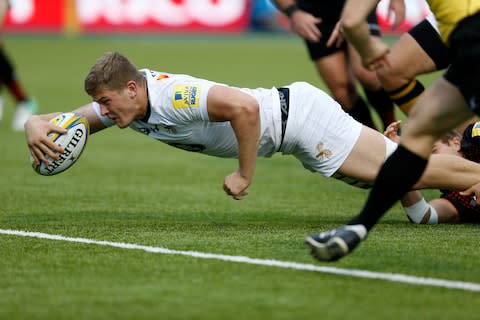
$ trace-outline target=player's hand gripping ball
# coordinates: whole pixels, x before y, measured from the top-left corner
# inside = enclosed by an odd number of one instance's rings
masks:
[[[60,156],[58,160],[53,159],[47,155],[48,165],[42,162],[38,165],[34,164],[33,157],[30,157],[32,166],[36,172],[42,175],[49,176],[63,172],[74,164],[80,156],[86,145],[89,132],[89,124],[86,118],[79,114],[75,113],[63,113],[49,121],[60,127],[67,129],[67,132],[63,134],[51,133],[47,136],[58,145],[64,148],[64,152]]]

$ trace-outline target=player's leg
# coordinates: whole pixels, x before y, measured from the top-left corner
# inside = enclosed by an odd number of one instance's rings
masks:
[[[308,237],[306,241],[310,247],[314,256],[319,260],[330,261],[336,260],[350,253],[362,241],[366,238],[368,232],[393,205],[402,196],[411,189],[424,173],[432,147],[433,143],[445,133],[472,116],[472,109],[476,114],[480,113],[480,100],[478,96],[480,88],[480,13],[462,19],[449,37],[449,54],[451,65],[443,77],[438,79],[420,96],[416,105],[412,110],[410,118],[401,138],[401,143],[393,154],[388,158],[378,174],[374,185],[360,214],[354,218],[345,226]]]
[[[445,132],[464,120],[468,119],[471,115],[459,90],[442,78],[434,83],[418,100],[418,108],[413,109],[411,118],[402,135],[402,143],[396,150],[385,162],[380,171],[370,192],[366,203],[362,211],[345,226],[340,228],[307,237],[306,242],[310,246],[312,254],[318,259],[324,261],[334,261],[348,254],[362,241],[366,238],[368,232],[400,197],[410,190],[422,175],[426,167],[433,143]]]
[[[432,147],[433,143],[445,133],[472,116],[472,109],[476,114],[480,113],[480,103],[478,96],[480,88],[480,13],[462,19],[448,39],[450,44],[449,53],[451,64],[443,77],[438,79],[420,96],[416,105],[412,110],[410,118],[401,138],[401,143],[393,154],[386,160],[377,177],[364,206],[360,213],[345,226],[332,230],[311,236],[306,239],[315,257],[320,260],[331,261],[336,260],[348,254],[362,241],[366,238],[368,232],[393,205],[402,196],[411,189],[424,173]]]
[[[349,68],[347,55],[345,51],[337,51],[337,52],[321,58],[314,61],[317,72],[325,83],[331,94],[334,99],[339,102],[343,109],[358,121],[370,127],[375,128],[370,112],[367,105],[363,99],[359,94],[355,86],[355,80]]]
[[[389,53],[389,57],[390,65],[381,68],[377,70],[378,77],[383,87],[389,94],[391,98],[405,114],[408,114],[411,108],[420,94],[424,91],[424,86],[416,78],[417,75],[428,73],[443,69],[448,66],[448,50],[446,46],[442,41],[435,28],[430,21],[425,20],[413,27],[408,33],[404,33],[392,47]]]
[[[310,58],[313,62],[320,77],[324,82],[332,96],[341,105],[344,110],[350,114],[356,119],[367,126],[374,127],[373,121],[368,107],[363,98],[359,95],[355,85],[356,80],[350,69],[346,44],[344,43],[339,47],[327,47],[326,43],[335,25],[333,22],[323,22],[317,26],[322,34],[319,42],[311,42],[305,41]]]
[[[433,143],[440,138],[443,134],[471,116],[472,114],[458,89],[443,78],[439,78],[419,99],[418,106],[413,109],[409,121],[405,127],[401,139],[401,143],[395,152],[389,157],[380,171],[363,209],[358,216],[351,220],[349,224],[360,224],[371,230],[385,212],[404,194],[410,190],[421,177],[427,167],[427,162],[432,150]]]
[[[442,78],[437,80],[418,98],[418,102],[412,112],[409,120],[404,129],[399,147],[386,161],[379,173],[365,205],[358,215],[347,224],[364,226],[367,231],[371,230],[387,210],[404,194],[410,190],[421,177],[427,166],[428,158],[431,152],[433,143],[449,130],[471,117],[472,113],[468,108],[466,101],[459,88],[464,84],[461,80],[463,76],[461,72],[456,72],[457,79],[452,83]],[[362,240],[357,234],[356,240],[343,253],[347,254]],[[476,58],[468,57],[467,60],[471,63],[477,63]],[[463,66],[467,64],[463,61],[461,70],[466,71]],[[339,250],[334,250],[335,254],[339,254]],[[458,64],[459,60],[451,61]]]
[[[367,99],[369,103],[378,114],[382,123],[384,129],[392,122],[396,121],[394,109],[394,105],[388,94],[383,88],[375,72],[367,69],[362,65],[360,56],[350,44],[348,48],[350,65],[353,73],[360,83]]]
[[[3,48],[0,45],[0,78],[7,87],[14,97],[17,103],[17,107],[12,124],[12,129],[19,131],[23,130],[23,126],[29,116],[37,112],[37,106],[35,101],[27,96],[21,84],[17,77],[13,66],[5,52]]]
[[[404,33],[392,47],[389,55],[390,65],[381,68],[377,70],[378,78],[385,89],[389,94],[391,99],[395,102],[404,113],[408,115],[418,97],[424,90],[424,85],[415,77],[418,75],[429,73],[446,68],[449,64],[448,49],[441,39],[434,25],[435,22],[430,19],[425,19],[414,27],[407,33]],[[456,127],[457,132],[462,132],[471,123],[477,120],[475,116]]]
[[[373,182],[386,158],[394,151],[397,145],[377,131],[364,126],[363,125],[360,135],[350,153],[333,177],[337,179],[341,180],[354,186],[358,186],[363,188],[372,186]]]
[[[298,82],[288,86],[291,90],[290,99],[291,105],[289,119],[282,152],[293,155],[302,162],[305,168],[329,177],[333,177],[355,186],[364,187],[371,187],[373,182],[386,158],[396,149],[397,145],[380,133],[361,124],[345,113],[337,102],[324,92],[307,83]],[[480,165],[462,158],[457,155],[444,154],[432,156],[426,170],[419,181],[414,185],[414,189],[431,188],[439,188],[451,190],[463,190],[478,182],[480,175]]]
[[[460,215],[457,209],[453,203],[448,200],[444,198],[436,198],[438,199],[433,199],[429,202],[430,206],[434,207],[438,215],[438,219],[437,223],[442,224],[440,223],[455,224],[461,223]]]
[[[5,18],[7,13],[8,7],[9,5],[7,0],[0,0],[0,37],[3,37],[1,26],[3,26]],[[3,113],[4,105],[3,96],[1,95],[1,91],[3,87],[3,82],[0,77],[0,121],[3,117]],[[1,38],[0,41],[0,46],[4,45],[3,44]]]
[[[314,64],[318,74],[323,81],[333,97],[342,107],[347,112],[352,111],[354,102],[357,97],[357,94],[354,83],[350,77],[346,57],[344,51],[338,51],[329,55],[328,55],[315,60]]]
[[[371,187],[378,173],[386,158],[392,154],[396,149],[397,145],[378,132],[364,126],[355,144],[342,164],[335,173],[333,177],[356,187],[367,188]],[[413,189],[417,189],[432,188],[450,190],[464,190],[479,181],[480,173],[480,165],[471,161],[466,160],[457,155],[447,154],[437,154],[431,156],[427,166],[421,177],[413,187]],[[426,125],[423,127],[428,130]]]

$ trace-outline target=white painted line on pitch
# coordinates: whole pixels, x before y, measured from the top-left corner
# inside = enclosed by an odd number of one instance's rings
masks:
[[[174,250],[166,248],[148,246],[130,243],[114,242],[82,238],[68,237],[58,235],[17,230],[8,230],[0,229],[0,234],[27,237],[70,242],[88,244],[100,245],[125,249],[140,250],[152,253],[180,255],[204,259],[218,260],[275,267],[288,269],[301,270],[349,276],[361,278],[379,279],[389,281],[419,285],[432,286],[478,292],[480,292],[480,283],[464,282],[422,277],[411,276],[402,274],[375,272],[353,269],[346,269],[294,262],[269,259],[261,259],[251,258],[244,256],[235,256],[192,251]]]

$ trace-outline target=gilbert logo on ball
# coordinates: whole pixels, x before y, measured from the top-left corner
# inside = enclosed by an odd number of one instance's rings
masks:
[[[47,165],[43,162],[35,166],[33,162],[33,157],[31,157],[32,166],[37,173],[48,176],[54,175],[64,171],[72,166],[79,158],[86,145],[89,132],[89,125],[87,119],[81,115],[76,113],[64,113],[59,115],[50,121],[51,122],[60,127],[67,129],[67,132],[63,134],[51,133],[48,136],[50,140],[63,147],[64,151],[58,160],[55,160],[47,156],[48,161]]]

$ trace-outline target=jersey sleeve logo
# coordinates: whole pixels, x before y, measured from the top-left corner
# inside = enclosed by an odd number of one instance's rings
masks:
[[[177,85],[174,89],[174,94],[172,98],[173,105],[175,109],[186,108],[199,108],[199,97],[200,89],[199,85]]]
[[[472,128],[472,132],[471,136],[472,138],[475,137],[480,136],[480,122],[476,122],[473,126]]]
[[[170,77],[166,74],[158,74],[155,78],[157,81],[169,78]]]

